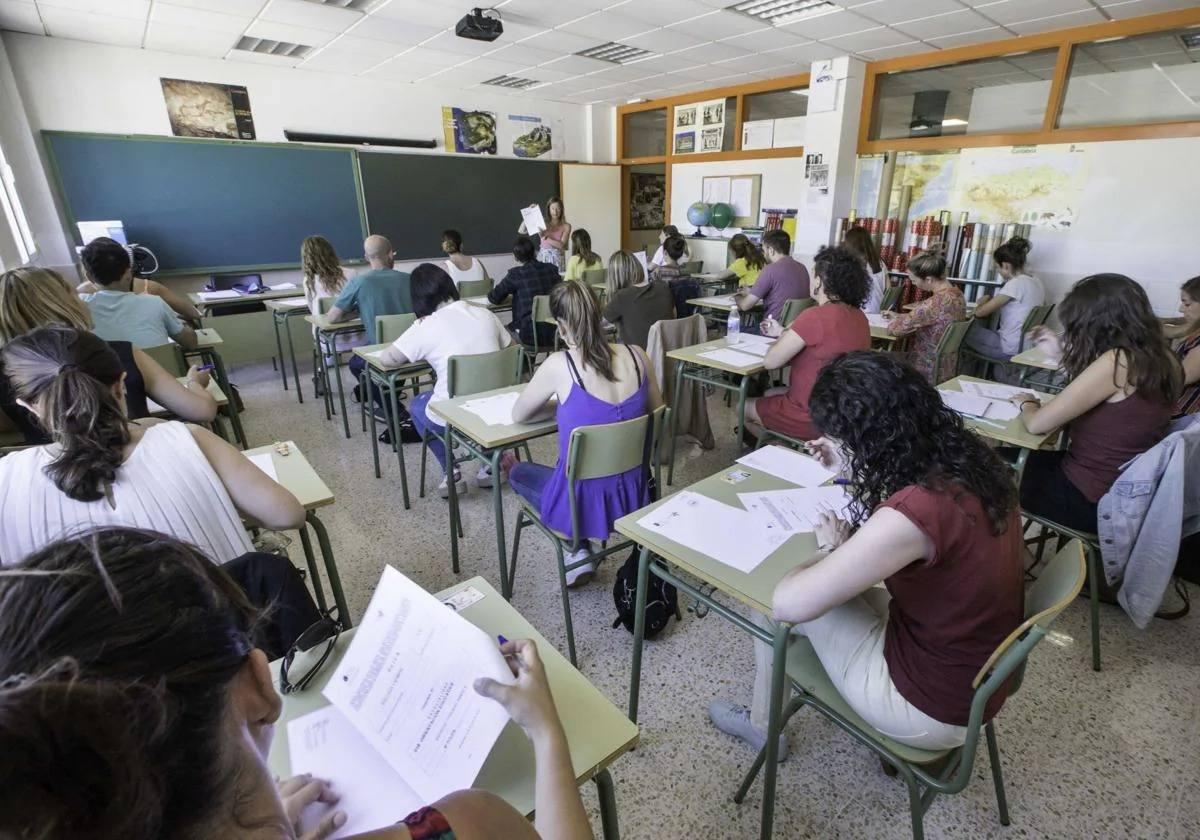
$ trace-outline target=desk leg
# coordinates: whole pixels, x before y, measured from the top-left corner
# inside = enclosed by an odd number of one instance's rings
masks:
[[[742,375],[738,395],[738,414],[737,435],[735,451],[740,452],[745,446],[745,406],[750,378],[749,376]]]
[[[650,556],[649,548],[642,547],[640,551],[635,604],[635,618],[629,704],[629,717],[632,722],[637,723],[640,686],[640,676],[645,627],[645,608],[647,597]]]
[[[303,525],[298,529],[305,558],[309,575],[319,609],[323,612],[328,612],[328,607],[320,576],[307,527],[307,525]]]
[[[445,426],[445,445],[449,467],[447,474],[451,551],[452,572],[457,575],[460,571],[458,538],[459,520],[460,515],[456,485],[453,474],[456,466],[454,454],[452,431],[452,426],[447,422]]]
[[[784,687],[786,679],[786,658],[791,624],[779,623],[776,628],[773,646],[773,669],[767,733],[760,840],[770,840],[772,834],[778,764],[778,744],[781,725]]]
[[[399,384],[394,376],[389,376],[387,381],[390,403],[390,414],[392,433],[392,440],[397,456],[401,479],[404,510],[410,509],[410,501],[405,460],[404,456],[403,443],[400,436],[400,427],[399,410],[400,406],[399,393]]]
[[[375,414],[372,404],[371,410],[366,413],[370,415],[369,426],[370,444],[372,448],[375,478],[380,479],[381,475],[379,448]],[[371,374],[369,365],[364,370],[359,382],[360,393],[364,395],[370,394]]]
[[[303,404],[303,390],[299,376],[291,325],[291,319],[285,315],[283,322],[284,331],[287,340],[288,352],[292,369],[293,378],[299,403]],[[283,364],[281,360],[281,368]]]
[[[334,375],[336,380],[339,403],[343,422],[345,436],[348,440],[351,435],[346,407],[344,391],[340,369],[341,364],[340,360],[340,356],[337,350],[336,334],[331,336],[331,345],[333,361]],[[370,395],[363,395],[365,399]]]
[[[309,510],[306,515],[307,520],[316,533],[333,596],[339,612],[339,619],[346,630],[353,626],[349,609],[344,594],[338,570],[326,528],[314,511]]]
[[[217,351],[209,351],[209,356],[214,367],[214,373],[219,384],[225,392],[228,400],[227,409],[235,438],[240,444],[243,449],[249,449],[248,444],[236,404],[236,400],[220,355]]]
[[[675,360],[675,387],[672,395],[671,410],[670,441],[670,451],[667,482],[668,486],[673,484],[673,477],[678,429],[678,405],[681,397],[681,393],[685,363],[680,360]]]
[[[502,482],[500,480],[500,468],[499,464],[502,450],[498,448],[491,451],[492,490],[494,514],[495,518],[500,580],[502,596],[507,600],[511,600],[512,595],[511,584],[508,573],[503,518]]]
[[[602,833],[604,840],[619,840],[620,836],[619,832],[618,815],[613,781],[607,769],[604,769],[593,778],[597,787],[602,825]]]
[[[332,408],[329,379],[326,362],[326,340],[324,334],[318,331],[315,339],[313,359],[313,368],[318,377],[314,380],[314,396],[318,396],[317,391],[319,390],[323,399],[326,421],[330,420],[332,416]]]
[[[279,313],[277,310],[272,312],[272,319],[277,348],[277,357],[279,360],[279,369],[281,373],[283,386],[285,391],[289,389],[286,365],[284,361],[283,352],[282,341],[280,333],[280,320]]]

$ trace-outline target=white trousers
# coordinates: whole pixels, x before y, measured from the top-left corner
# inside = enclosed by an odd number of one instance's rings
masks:
[[[885,589],[873,588],[814,620],[796,626],[792,633],[807,636],[834,685],[853,710],[885,736],[914,747],[928,749],[947,749],[963,745],[967,728],[937,721],[915,707],[900,694],[891,679],[884,653],[884,637],[890,598]],[[755,646],[756,670],[751,721],[757,727],[765,730],[768,724],[773,651],[765,643],[757,642]],[[767,617],[754,613],[755,622],[773,632],[775,625]],[[790,687],[785,686],[784,705],[791,696]]]

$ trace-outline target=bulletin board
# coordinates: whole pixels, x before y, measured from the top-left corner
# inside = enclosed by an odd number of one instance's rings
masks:
[[[728,204],[734,209],[733,227],[756,226],[760,210],[761,174],[741,174],[726,176],[707,176],[702,179],[702,201],[711,204],[720,202]]]

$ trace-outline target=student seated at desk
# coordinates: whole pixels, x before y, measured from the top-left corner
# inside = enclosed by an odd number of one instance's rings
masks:
[[[572,254],[567,262],[563,279],[582,281],[584,271],[604,268],[600,256],[593,251],[590,235],[586,229],[580,228],[573,231],[571,238]]]
[[[387,365],[396,366],[425,360],[436,373],[435,388],[412,397],[411,410],[413,424],[419,434],[432,433],[428,446],[446,472],[447,458],[442,436],[446,430],[441,420],[428,412],[428,404],[449,399],[447,365],[449,357],[472,355],[494,352],[510,345],[512,338],[496,316],[487,309],[461,300],[454,282],[444,270],[430,263],[423,263],[414,269],[411,276],[413,307],[418,320],[381,354],[380,360]],[[492,479],[490,468],[481,467],[476,477],[480,487],[491,487]],[[466,492],[466,483],[455,468],[453,477],[458,495]],[[449,496],[446,476],[437,489],[443,498]]]
[[[804,265],[790,256],[791,242],[788,233],[782,230],[772,230],[764,234],[762,242],[764,255],[769,264],[762,270],[754,284],[749,288],[739,288],[735,293],[735,301],[741,311],[751,311],[762,301],[765,317],[779,321],[787,299],[810,298],[810,280],[808,271]]]
[[[0,742],[7,760],[0,831],[5,837],[140,838],[327,838],[347,822],[337,795],[326,782],[306,775],[276,782],[266,763],[282,707],[266,654],[255,642],[255,625],[262,618],[228,574],[182,542],[141,531],[112,528],[49,545],[0,578],[0,683],[3,687]],[[511,686],[480,678],[474,690],[502,705],[530,739],[536,763],[536,827],[496,795],[476,790],[456,791],[390,827],[356,836],[376,840],[488,840],[492,838],[588,840],[593,836],[577,787],[566,740],[535,644],[524,639],[504,644],[516,680]],[[317,828],[301,835],[299,814],[314,802],[325,808]]]
[[[301,248],[301,266],[305,299],[311,314],[315,316],[320,314],[318,301],[322,299],[338,298],[346,284],[346,277],[337,254],[331,243],[323,236],[314,235],[304,239]]]
[[[862,261],[870,279],[868,295],[863,307],[865,313],[874,314],[881,312],[883,299],[889,283],[888,273],[882,261],[877,247],[872,236],[862,227],[855,225],[847,231],[841,244]]]
[[[16,269],[0,275],[0,348],[17,337],[40,327],[56,325],[82,330],[91,330],[91,317],[88,309],[63,277],[53,270],[29,267]],[[209,374],[192,365],[183,384],[148,355],[125,341],[111,341],[107,344],[117,355],[124,371],[127,414],[132,419],[146,417],[150,412],[148,398],[153,400],[183,420],[200,423],[212,422],[219,410],[216,401],[208,391]],[[0,411],[11,420],[28,445],[50,443],[50,438],[33,413],[18,405],[13,388],[0,363]]]
[[[661,264],[653,265],[650,270],[651,281],[666,284],[671,291],[677,316],[686,317],[694,313],[696,307],[686,302],[702,296],[698,281],[687,275],[682,274],[681,263],[686,252],[686,244],[681,236],[672,236],[663,243],[664,258]]]
[[[182,319],[191,326],[199,326],[202,316],[199,310],[192,304],[188,298],[173,292],[161,283],[148,278],[135,276],[133,280],[132,289],[134,293],[152,295],[161,299]],[[100,290],[99,285],[86,280],[76,287],[76,291],[80,296],[94,293]]]
[[[825,466],[847,477],[852,501],[847,522],[825,513],[815,531],[818,550],[780,581],[773,593],[773,620],[796,624],[793,632],[807,637],[837,690],[855,712],[892,739],[921,749],[947,749],[963,744],[973,695],[972,680],[997,646],[1024,620],[1024,546],[1010,469],[949,409],[924,377],[891,354],[859,350],[839,357],[824,368],[814,385],[809,404],[821,437],[809,443]],[[764,746],[770,696],[772,654],[765,644],[755,642],[756,674],[752,709],[715,699],[708,710],[716,726],[758,750]],[[984,713],[988,720],[998,712],[1008,693],[1003,687],[991,698]],[[785,755],[786,739],[781,735],[781,758]]]
[[[757,280],[761,271],[766,265],[766,261],[763,255],[756,245],[744,234],[734,234],[729,243],[729,249],[735,258],[728,268],[717,275],[717,280],[737,279],[739,287],[748,287],[753,285]]]
[[[459,230],[449,229],[442,233],[442,250],[448,256],[444,263],[445,269],[453,281],[456,287],[463,282],[475,282],[486,281],[490,279],[486,267],[479,259],[467,255],[462,252],[463,238]]]
[[[674,295],[667,283],[646,277],[639,260],[629,251],[617,251],[610,258],[606,274],[607,303],[603,313],[604,319],[617,327],[621,343],[646,349],[650,329],[656,321],[673,319],[675,315]]]
[[[1164,330],[1169,338],[1177,339],[1175,351],[1183,366],[1184,372],[1184,388],[1177,402],[1174,420],[1200,411],[1200,276],[1192,278],[1183,284],[1180,294],[1181,301],[1179,310],[1183,317],[1183,323],[1173,330]]]
[[[1119,476],[1122,465],[1156,445],[1165,435],[1184,381],[1180,364],[1171,350],[1141,285],[1120,274],[1096,274],[1078,281],[1057,310],[1064,332],[1061,339],[1044,326],[1031,331],[1032,340],[1050,359],[1060,360],[1070,382],[1055,399],[1043,407],[1031,393],[1015,394],[1011,400],[1021,410],[1021,420],[1030,433],[1043,434],[1065,426],[1070,434],[1067,450],[1030,452],[1022,475],[1020,499],[1023,509],[1082,532],[1097,533],[1097,504]]]
[[[39,328],[6,344],[2,361],[21,404],[36,414],[54,442],[0,457],[0,565],[8,565],[81,527],[103,525],[138,527],[171,534],[194,545],[217,563],[226,563],[254,550],[242,522],[243,517],[270,529],[291,529],[304,524],[305,512],[295,497],[243,456],[241,452],[205,429],[175,421],[130,421],[125,414],[125,373],[116,354],[97,335],[56,325]]]
[[[529,237],[519,236],[514,243],[512,253],[519,264],[510,269],[488,294],[488,301],[493,304],[499,304],[512,296],[512,319],[509,327],[523,344],[530,346],[534,345],[534,330],[537,329],[538,347],[552,347],[554,340],[554,326],[548,323],[533,323],[533,298],[540,295],[547,295],[561,280],[558,270],[550,263],[539,261],[534,243]]]
[[[939,252],[925,251],[910,258],[907,264],[908,279],[919,289],[931,294],[906,313],[887,313],[889,334],[899,336],[914,335],[909,361],[935,385],[954,374],[955,358],[943,360],[943,371],[934,371],[938,346],[946,329],[952,322],[965,320],[966,308],[963,292],[945,278],[947,262]]]
[[[665,243],[669,238],[676,237],[682,237],[678,228],[672,224],[667,224],[661,229],[659,237],[659,246],[650,262],[650,267],[662,265],[666,262]],[[685,249],[683,255],[676,261],[684,263],[691,261],[691,256],[690,249],[685,242]]]
[[[767,352],[763,362],[767,370],[776,370],[791,364],[788,386],[772,389],[763,397],[748,400],[745,407],[746,424],[751,434],[759,435],[765,427],[799,439],[808,439],[818,436],[808,409],[809,394],[818,375],[827,362],[844,352],[870,348],[870,327],[860,306],[867,293],[868,278],[859,260],[844,248],[825,247],[818,252],[814,265],[816,277],[811,292],[818,305],[804,310],[786,330],[776,319],[769,317],[762,324],[762,335],[779,338]]]
[[[1031,248],[1029,241],[1021,237],[1014,237],[998,247],[993,254],[999,276],[1006,281],[995,296],[985,295],[978,300],[973,315],[975,322],[965,340],[967,346],[987,357],[1006,359],[1020,352],[1024,322],[1033,308],[1044,305],[1046,297],[1045,289],[1040,279],[1026,272],[1027,256]],[[997,311],[999,315],[998,330],[988,329],[983,324]]]
[[[567,564],[581,560],[589,552],[585,541],[609,539],[615,520],[649,503],[647,477],[640,466],[623,474],[580,481],[575,487],[579,504],[581,533],[573,534],[567,488],[566,459],[573,430],[580,426],[615,423],[643,416],[664,403],[648,357],[642,348],[609,344],[603,332],[596,297],[583,284],[567,283],[554,287],[549,303],[567,349],[550,355],[537,370],[511,411],[515,422],[528,422],[552,412],[557,397],[558,461],[554,467],[522,462],[513,465],[508,477],[512,489],[540,510],[543,522],[552,529],[581,540],[581,549],[564,556]],[[593,577],[595,564],[586,564],[567,573],[567,586],[583,585]]]
[[[186,350],[197,348],[197,338],[194,330],[184,324],[164,300],[153,295],[135,293],[133,287],[132,263],[129,253],[124,246],[106,237],[98,237],[84,247],[81,257],[87,277],[99,288],[97,292],[81,295],[91,313],[94,332],[102,338],[111,341],[127,341],[139,348],[161,346],[173,340]]]

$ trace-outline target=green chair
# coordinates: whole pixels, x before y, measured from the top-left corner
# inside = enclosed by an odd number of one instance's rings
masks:
[[[902,289],[902,285],[888,285],[885,289],[881,304],[881,311],[894,311],[899,301]]]
[[[938,344],[933,365],[933,383],[935,387],[944,381],[957,375],[958,359],[965,338],[972,324],[972,320],[954,321],[947,326]],[[948,376],[943,374],[946,363],[951,359],[955,362]]]
[[[411,326],[415,323],[417,316],[413,313],[398,314],[377,316],[375,320],[376,330],[376,343],[392,343],[397,339]]]
[[[575,491],[577,482],[620,474],[641,466],[648,481],[653,474],[655,487],[661,486],[658,454],[666,409],[663,405],[649,414],[623,422],[579,427],[572,431],[567,454],[567,489],[573,534],[578,536],[580,511]],[[542,521],[541,512],[521,496],[514,533],[509,572],[510,589],[514,586],[521,531],[528,525],[534,525],[552,542],[556,553],[570,662],[576,665],[576,651],[566,573],[585,564],[593,562],[633,546],[632,540],[624,540],[608,545],[569,565],[565,562],[564,551],[578,551],[579,539],[551,529]]]
[[[189,367],[186,360],[181,346],[173,342],[165,344],[142,348],[142,351],[175,377],[185,376]]]
[[[781,323],[785,328],[790,326],[792,322],[800,313],[809,308],[817,305],[815,299],[810,297],[798,299],[789,299],[785,301],[781,314]]]
[[[1079,531],[1056,522],[1050,518],[1022,510],[1022,517],[1026,520],[1024,528],[1026,533],[1032,525],[1039,525],[1042,530],[1041,535],[1026,540],[1027,545],[1036,545],[1039,560],[1050,532],[1057,535],[1059,544],[1066,540],[1071,540],[1081,543],[1086,554],[1089,597],[1090,628],[1093,670],[1102,671],[1101,660],[1100,623],[1100,590],[1105,580],[1101,565],[1101,552],[1098,534]]]
[[[695,260],[680,264],[680,270],[682,274],[687,275],[700,274],[703,270],[703,260]]]
[[[489,278],[486,279],[473,281],[463,281],[458,284],[458,291],[461,299],[477,297],[486,295],[493,289],[493,281]]]
[[[550,312],[549,295],[535,295],[532,302],[532,321],[535,326],[533,330],[533,341],[530,345],[522,342],[521,346],[524,352],[524,358],[531,374],[536,368],[539,355],[552,353],[556,348],[559,340],[557,329],[557,322]],[[539,346],[537,324],[549,324],[555,326],[555,336],[554,343],[550,348]]]
[[[1021,328],[1021,342],[1018,348],[1018,352],[1024,351],[1028,334],[1036,327],[1044,325],[1049,319],[1055,307],[1055,304],[1046,304],[1041,306],[1033,307],[1028,314]],[[1008,358],[1000,357],[990,357],[969,348],[963,348],[963,354],[972,358],[982,367],[983,374],[990,378],[992,374],[992,370],[995,366],[1008,367],[1010,363]]]
[[[971,779],[981,728],[985,735],[1001,823],[1006,826],[1010,824],[994,721],[982,721],[986,704],[996,691],[1008,682],[1010,703],[1022,683],[1026,661],[1033,648],[1046,636],[1053,621],[1078,596],[1086,575],[1082,544],[1074,540],[1048,562],[1026,594],[1026,619],[994,651],[973,680],[974,692],[963,746],[947,750],[923,750],[891,740],[862,719],[838,693],[807,638],[796,637],[788,647],[787,672],[791,686],[797,695],[783,713],[784,724],[804,706],[811,706],[897,771],[908,788],[913,840],[924,838],[923,818],[937,795],[961,793]],[[765,761],[765,748],[758,756],[734,798],[740,804]],[[762,807],[773,812],[774,801],[766,801]]]

